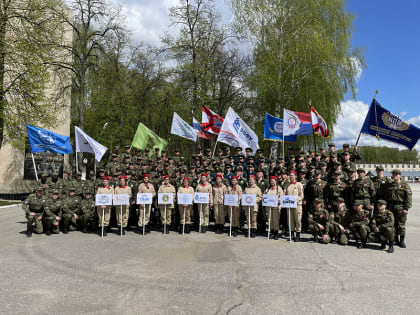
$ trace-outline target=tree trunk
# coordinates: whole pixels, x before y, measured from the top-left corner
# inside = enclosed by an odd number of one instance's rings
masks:
[[[0,17],[0,150],[3,144],[4,134],[4,121],[5,99],[4,81],[5,79],[5,59],[6,55],[5,48],[6,26],[6,22],[7,18],[6,8],[3,8],[3,13]]]

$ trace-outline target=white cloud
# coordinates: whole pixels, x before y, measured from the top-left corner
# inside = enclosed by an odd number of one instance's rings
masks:
[[[406,113],[408,112],[405,111],[401,112],[399,116],[402,117],[404,117],[408,114]]]
[[[337,122],[334,128],[334,134],[333,141],[339,149],[345,143],[349,143],[350,145],[354,145],[356,141],[364,121],[370,105],[364,103],[360,101],[349,100],[341,103],[341,107],[342,111],[337,120]],[[379,141],[374,137],[365,134],[361,134],[358,146],[363,146],[367,145],[374,146],[382,146],[393,147],[401,149],[406,149],[406,147],[383,140]],[[409,122],[420,126],[420,115],[408,119]],[[420,146],[418,143],[414,149],[420,152]]]

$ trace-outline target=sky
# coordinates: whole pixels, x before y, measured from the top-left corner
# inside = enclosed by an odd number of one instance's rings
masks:
[[[334,129],[334,141],[339,148],[344,143],[354,144],[376,90],[378,90],[377,100],[387,109],[420,127],[420,95],[416,95],[420,90],[420,60],[419,56],[420,46],[420,1],[416,0],[397,1],[393,0],[348,0],[347,9],[355,16],[353,36],[351,40],[352,46],[362,48],[367,65],[367,69],[361,69],[360,78],[357,84],[358,93],[355,100],[348,94],[341,104],[342,112]],[[179,0],[113,0],[121,6],[127,18],[127,27],[132,33],[134,42],[142,41],[155,46],[160,45],[160,38],[166,33],[174,35],[178,32],[176,27],[171,26],[168,16],[169,8],[177,4]],[[214,0],[222,15],[222,21],[227,24],[232,18],[228,0]],[[378,142],[374,136],[362,135],[358,145],[379,145],[397,147],[401,149],[405,147],[382,141]],[[420,152],[420,144],[415,147]]]

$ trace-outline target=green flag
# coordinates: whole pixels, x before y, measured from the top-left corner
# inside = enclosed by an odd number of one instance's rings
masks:
[[[165,139],[161,138],[154,133],[153,131],[146,127],[143,123],[139,123],[137,130],[132,142],[132,147],[139,148],[137,149],[143,150],[147,148],[148,147],[153,149],[158,148],[160,149],[160,153],[163,149],[165,149],[167,145],[167,141]]]

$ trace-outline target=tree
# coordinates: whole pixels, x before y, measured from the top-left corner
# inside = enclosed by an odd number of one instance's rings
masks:
[[[25,144],[26,133],[25,124],[37,124],[47,127],[52,127],[57,123],[56,114],[62,105],[62,95],[66,86],[59,84],[64,73],[48,66],[53,63],[60,61],[63,57],[59,47],[65,43],[65,29],[60,20],[54,13],[58,10],[62,10],[62,2],[54,0],[1,0],[0,5],[0,149],[5,141],[9,141],[12,145],[18,148],[23,148]],[[54,89],[47,90],[54,81]]]
[[[348,91],[355,97],[356,89],[356,80],[359,68],[365,66],[363,57],[358,49],[352,49],[350,42],[353,18],[345,9],[343,0],[323,0],[319,1],[305,0],[232,0],[236,21],[236,26],[239,33],[252,40],[254,65],[247,81],[250,88],[256,92],[260,107],[255,107],[260,113],[267,111],[281,117],[285,108],[298,111],[309,111],[309,103],[312,99],[312,104],[325,119],[332,132],[334,124],[340,111],[340,102]],[[300,137],[301,144],[308,140]]]

